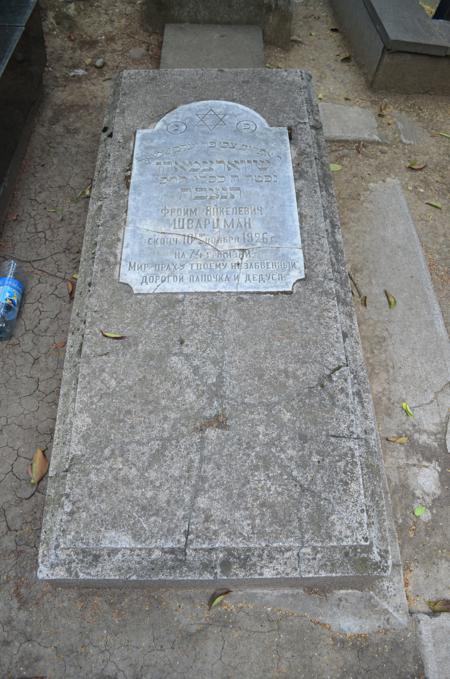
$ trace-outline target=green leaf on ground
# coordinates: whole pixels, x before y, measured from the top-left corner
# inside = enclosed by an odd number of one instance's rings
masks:
[[[342,166],[340,164],[336,163],[330,163],[330,171],[333,172],[337,172],[341,170],[342,170]]]
[[[450,612],[450,599],[442,599],[438,600],[427,600],[427,603],[430,609],[433,613],[446,613]]]
[[[215,590],[208,600],[208,610],[219,604],[223,600],[225,596],[233,591],[228,588],[222,588]]]
[[[442,209],[442,205],[440,203],[432,201],[426,201],[426,204],[433,207],[437,209]]]
[[[432,17],[435,11],[435,8],[429,3],[424,0],[419,0],[419,3],[421,7],[422,7],[429,17]]]
[[[446,138],[450,139],[450,133],[444,132],[439,132],[438,134],[443,137]]]
[[[403,445],[409,442],[409,437],[405,435],[401,435],[397,436],[393,436],[385,438],[389,442],[398,444]]]
[[[414,514],[416,517],[420,517],[424,515],[427,510],[427,508],[423,505],[417,505],[414,509]]]
[[[428,164],[424,163],[421,163],[416,160],[411,160],[406,167],[409,169],[416,171],[420,171],[426,168]]]
[[[93,183],[89,183],[89,185],[79,193],[77,197],[80,198],[89,198],[91,194],[92,184]]]
[[[410,407],[407,402],[402,402],[402,408],[406,414],[410,417],[414,417],[414,415]]]
[[[117,340],[121,340],[126,339],[126,336],[122,334],[108,331],[101,329],[100,331],[103,337],[110,339]]]
[[[385,295],[388,302],[389,309],[391,309],[395,308],[397,304],[397,300],[396,299],[389,291],[385,290],[384,291]]]

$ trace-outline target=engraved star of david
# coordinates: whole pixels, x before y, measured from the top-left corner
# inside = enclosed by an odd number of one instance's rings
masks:
[[[210,108],[206,113],[202,114],[196,114],[199,121],[198,126],[204,125],[211,131],[215,129],[218,126],[225,126],[224,118],[226,114],[217,114],[214,110]]]

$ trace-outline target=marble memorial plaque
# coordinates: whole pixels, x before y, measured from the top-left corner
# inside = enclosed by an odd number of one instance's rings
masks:
[[[247,107],[226,101],[202,101],[178,107],[162,118],[153,129],[138,130],[136,134],[128,208],[119,281],[129,284],[135,293],[192,292],[264,292],[291,291],[295,282],[304,277],[304,266],[288,132],[286,128],[271,128],[261,116]]]

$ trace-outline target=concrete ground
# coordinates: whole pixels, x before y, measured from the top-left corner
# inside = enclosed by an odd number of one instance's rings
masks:
[[[353,633],[340,620],[327,621],[321,613],[325,594],[310,590],[317,612],[289,596],[270,599],[250,589],[232,593],[223,605],[207,610],[208,591],[57,587],[36,581],[36,560],[45,490],[45,480],[31,499],[26,467],[36,447],[51,446],[71,303],[66,282],[77,270],[88,203],[87,188],[93,175],[100,131],[114,73],[124,68],[158,68],[160,37],[145,33],[139,22],[141,3],[130,0],[43,0],[48,58],[44,97],[1,239],[0,255],[12,255],[21,261],[29,279],[24,307],[13,340],[0,346],[4,378],[0,409],[1,574],[0,607],[0,677],[164,678],[181,677],[236,678],[288,677],[356,679],[360,677],[417,679],[450,676],[441,658],[445,614],[430,616],[427,599],[448,597],[448,508],[450,459],[444,448],[443,431],[433,431],[432,445],[412,449],[385,442],[387,469],[404,566],[406,590],[411,613],[409,625]],[[334,176],[349,266],[361,286],[366,285],[357,219],[371,190],[389,177],[399,180],[417,229],[434,286],[448,329],[450,318],[448,265],[449,163],[450,139],[437,133],[450,131],[450,101],[442,97],[385,95],[368,91],[357,65],[348,59],[348,50],[324,1],[306,0],[298,4],[292,48],[287,52],[268,47],[265,62],[271,67],[304,68],[312,72],[318,96],[324,102],[361,106],[373,110],[384,145],[337,141],[329,145],[330,161],[343,166]],[[398,406],[390,380],[395,379],[395,357],[389,356],[389,370],[384,370],[383,356],[390,348],[372,331],[376,309],[369,297],[367,310],[357,303],[363,346],[374,391],[375,406],[382,436],[404,432],[384,429],[387,422],[400,426],[403,421],[388,418]],[[393,112],[404,112],[426,132],[417,145],[402,143]],[[428,491],[426,521],[413,516],[414,503],[424,489]],[[428,167],[417,172],[406,167],[413,160]],[[100,57],[106,63],[99,69],[93,64]],[[426,204],[428,200],[440,204],[441,209]]]

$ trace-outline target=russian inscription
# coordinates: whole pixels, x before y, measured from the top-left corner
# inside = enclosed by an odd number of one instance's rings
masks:
[[[179,107],[162,118],[152,130],[137,130],[136,136],[127,216],[119,280],[129,284],[135,293],[192,292],[264,292],[291,291],[295,282],[304,277],[303,257],[288,134],[286,128],[271,128],[260,115],[244,106],[226,101],[203,101]]]

